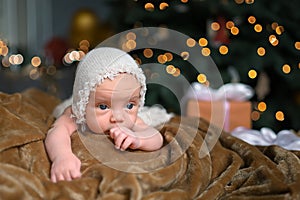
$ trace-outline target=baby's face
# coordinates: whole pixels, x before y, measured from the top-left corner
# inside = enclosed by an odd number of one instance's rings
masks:
[[[105,79],[101,84],[97,86],[95,92],[91,92],[88,103],[86,109],[86,122],[89,129],[96,133],[104,133],[108,131],[112,128],[117,126],[124,127],[131,129],[134,125],[136,121],[139,106],[141,85],[140,84],[133,75],[128,74],[124,73],[116,76],[113,80]]]

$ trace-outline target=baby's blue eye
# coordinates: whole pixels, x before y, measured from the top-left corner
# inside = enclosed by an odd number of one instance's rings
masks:
[[[97,106],[102,110],[108,109],[108,106],[103,104],[101,104]]]
[[[132,109],[134,105],[132,103],[128,103],[126,107],[128,108],[126,109]]]

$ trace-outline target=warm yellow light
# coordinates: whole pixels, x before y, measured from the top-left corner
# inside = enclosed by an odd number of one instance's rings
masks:
[[[185,51],[186,52],[182,52],[181,55],[182,59],[183,57],[183,60],[187,60],[189,57],[189,53]]]
[[[277,26],[278,28],[278,23],[277,22],[273,22],[271,25],[272,29],[275,30],[276,30]]]
[[[197,81],[200,83],[205,83],[207,80],[207,78],[205,74],[199,74],[197,77]]]
[[[215,22],[211,23],[211,29],[214,31],[218,31],[220,28],[220,24],[218,22]]]
[[[254,122],[255,121],[259,120],[260,116],[260,113],[257,111],[253,111],[251,114],[251,118]]]
[[[284,64],[282,67],[282,71],[286,74],[290,73],[291,69],[291,68],[288,64]]]
[[[165,2],[162,2],[162,4],[161,2],[159,6],[160,10],[164,10],[169,7],[169,4]]]
[[[203,56],[209,56],[211,52],[211,50],[209,48],[205,47],[206,48],[202,48],[201,52]]]
[[[250,24],[254,24],[256,22],[256,18],[254,16],[250,16],[248,17],[248,21]]]
[[[265,49],[266,48],[260,47],[257,49],[257,54],[260,56],[264,56],[266,52]]]
[[[234,35],[238,35],[239,33],[239,29],[236,27],[232,27],[231,29],[231,33]]]
[[[228,53],[228,47],[224,45],[221,45],[219,48],[219,50],[220,54],[224,55]]]
[[[279,35],[281,35],[284,31],[284,27],[282,26],[277,26],[275,30],[275,32]]]
[[[135,40],[136,38],[136,34],[132,32],[130,32],[126,34],[126,39],[129,40]]]
[[[169,52],[168,52],[164,54],[167,58],[168,63],[169,62],[173,60],[173,54]]]
[[[41,64],[41,60],[38,56],[34,56],[31,60],[31,62],[32,66],[37,67]]]
[[[172,65],[168,65],[166,68],[167,73],[172,74],[174,74],[176,72],[176,68]]]
[[[227,21],[226,24],[226,28],[229,29],[233,28],[235,25],[233,21]]]
[[[295,48],[298,50],[300,50],[300,42],[298,41],[296,42],[295,43]]]
[[[135,48],[136,46],[136,41],[134,40],[128,40],[126,43],[126,48],[130,49],[131,50]]]
[[[275,118],[279,121],[284,121],[284,113],[281,111],[277,111],[275,115]]]
[[[279,44],[279,40],[277,39],[275,35],[270,35],[269,37],[269,41],[273,46],[277,46]]]
[[[162,64],[166,63],[167,61],[167,57],[164,55],[159,55],[157,58],[158,62]]]
[[[182,3],[188,3],[188,0],[181,0]]]
[[[203,47],[208,45],[208,42],[206,38],[200,38],[198,44],[199,42],[199,45]]]
[[[259,111],[264,112],[267,108],[267,106],[265,102],[262,102],[258,103],[257,107]]]
[[[262,30],[262,26],[260,24],[256,24],[254,27],[254,30],[257,32],[261,32]]]
[[[254,0],[245,0],[245,3],[249,4],[253,4],[254,2]]]
[[[186,43],[188,47],[194,47],[196,43],[196,41],[194,39],[190,38],[188,39],[187,39]]]
[[[253,79],[257,77],[257,72],[253,69],[251,70],[249,70],[248,74],[249,78]]]
[[[175,77],[178,77],[181,73],[180,69],[178,68],[177,67],[175,73],[171,74]]]
[[[38,72],[37,68],[32,69],[29,73],[29,78],[33,80],[37,80],[39,77],[39,70]]]
[[[236,0],[234,1],[238,4],[241,4],[245,1],[243,0]]]
[[[154,11],[154,5],[151,3],[146,3],[144,7],[146,9],[144,10],[150,11]]]
[[[153,56],[153,52],[152,49],[147,48],[145,49],[144,49],[143,53],[146,58],[151,58]]]

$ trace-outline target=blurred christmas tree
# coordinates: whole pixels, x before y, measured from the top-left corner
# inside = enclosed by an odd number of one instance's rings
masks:
[[[170,1],[144,0],[136,0],[134,1],[106,1],[114,7],[112,22],[118,32],[138,27],[163,26],[178,31],[189,36],[199,43],[199,45],[209,49],[210,55],[218,67],[225,83],[232,81],[230,74],[232,70],[238,72],[240,81],[255,88],[256,94],[251,100],[254,106],[253,119],[253,128],[269,127],[276,131],[284,129],[300,130],[300,56],[300,29],[298,28],[300,20],[300,1],[296,0],[287,1],[249,0],[174,0]],[[165,88],[150,87],[151,95],[147,100],[148,104],[160,103],[172,111],[177,111],[175,99]],[[197,81],[197,74],[185,66],[181,73],[188,75],[190,82]],[[179,66],[185,65],[182,62]]]

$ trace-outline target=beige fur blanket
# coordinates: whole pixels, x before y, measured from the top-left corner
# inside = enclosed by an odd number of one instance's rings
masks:
[[[300,169],[299,152],[293,152],[285,150],[277,146],[259,147],[252,146],[223,132],[207,154],[201,154],[201,146],[210,141],[205,139],[207,135],[214,137],[218,129],[212,128],[208,129],[209,125],[206,121],[176,116],[169,122],[158,128],[165,139],[165,148],[149,164],[156,166],[161,165],[159,169],[145,173],[134,173],[124,172],[111,168],[96,159],[86,150],[78,133],[72,135],[72,149],[82,162],[82,178],[70,182],[64,181],[52,183],[49,178],[49,173],[51,164],[47,156],[44,145],[45,136],[54,119],[51,115],[52,110],[60,102],[57,98],[35,89],[31,89],[20,93],[10,94],[0,93],[0,199],[80,199],[84,200],[95,199],[173,199],[268,199],[300,199]],[[184,149],[180,144],[184,143],[191,138],[191,144]],[[170,158],[175,155],[180,155],[176,160]],[[205,145],[210,149],[210,144]]]

